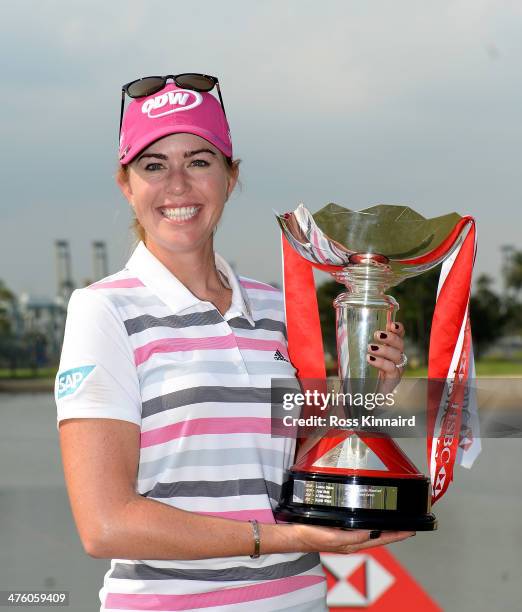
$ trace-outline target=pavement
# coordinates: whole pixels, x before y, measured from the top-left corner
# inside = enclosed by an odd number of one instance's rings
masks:
[[[455,480],[446,496],[433,508],[439,522],[438,532],[424,533],[388,548],[405,568],[442,608],[449,612],[510,612],[521,609],[522,561],[522,497],[521,489],[522,439],[484,439],[482,453],[471,470],[456,468]],[[73,522],[63,481],[53,398],[49,393],[2,394],[0,398],[0,573],[0,590],[66,590],[70,592],[70,610],[77,612],[93,612],[99,609],[98,593],[110,561],[89,558],[83,551]],[[424,442],[418,439],[407,439],[399,443],[422,470],[426,471]],[[51,611],[57,608],[39,607]]]

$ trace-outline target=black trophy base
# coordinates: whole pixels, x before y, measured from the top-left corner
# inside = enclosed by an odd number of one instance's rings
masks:
[[[424,477],[414,478],[385,478],[361,476],[345,476],[291,471],[287,480],[282,487],[281,499],[273,514],[278,522],[305,523],[347,529],[354,529],[416,531],[432,531],[437,529],[437,520],[431,512],[431,488],[429,479]]]

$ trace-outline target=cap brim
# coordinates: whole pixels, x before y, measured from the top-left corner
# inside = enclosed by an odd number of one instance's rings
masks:
[[[179,133],[189,133],[200,137],[208,141],[223,153],[227,157],[232,157],[232,148],[229,144],[225,143],[214,134],[204,129],[191,125],[176,125],[174,126],[164,126],[154,131],[150,131],[143,137],[132,144],[132,148],[120,161],[121,165],[126,165],[134,159],[145,149],[158,140],[169,135]]]

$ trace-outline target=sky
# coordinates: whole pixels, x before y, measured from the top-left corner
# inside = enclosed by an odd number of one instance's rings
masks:
[[[376,204],[407,204],[428,218],[454,211],[477,219],[478,249],[476,272],[500,278],[501,246],[508,243],[522,249],[520,160],[522,96],[522,4],[514,0],[440,0],[431,3],[408,0],[329,0],[321,3],[307,0],[244,1],[116,0],[107,1],[19,0],[4,5],[0,30],[0,52],[4,62],[0,83],[1,195],[0,279],[13,291],[52,297],[57,287],[54,240],[70,240],[73,277],[78,287],[93,279],[91,241],[107,241],[110,273],[123,267],[132,250],[129,207],[115,185],[121,84],[142,76],[196,71],[219,76],[232,134],[235,156],[241,159],[241,186],[229,201],[217,235],[216,250],[232,262],[241,274],[262,280],[280,282],[280,244],[273,211],[290,211],[301,201],[313,212],[331,201],[357,211]]]

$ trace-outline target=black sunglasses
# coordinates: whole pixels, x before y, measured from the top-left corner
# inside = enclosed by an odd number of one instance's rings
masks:
[[[172,79],[177,87],[202,92],[209,92],[216,87],[222,109],[226,118],[225,109],[220,89],[219,82],[217,77],[196,73],[184,73],[176,75],[151,76],[140,78],[123,85],[122,90],[119,135],[121,135],[121,130],[123,117],[125,94],[134,99],[151,95],[161,90],[166,86],[168,79]]]

